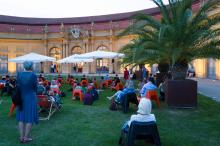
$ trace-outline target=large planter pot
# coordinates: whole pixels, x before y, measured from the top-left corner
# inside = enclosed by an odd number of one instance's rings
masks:
[[[166,88],[167,87],[165,94],[166,103],[167,103],[169,107],[186,108],[192,108],[197,106],[197,81],[191,80],[169,80],[165,83],[167,84]]]

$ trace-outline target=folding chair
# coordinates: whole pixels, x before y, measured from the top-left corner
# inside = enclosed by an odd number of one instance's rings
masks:
[[[40,113],[43,111],[45,111],[49,114],[45,117],[39,117],[39,120],[49,120],[52,115],[58,110],[59,110],[59,108],[56,104],[54,99],[51,99],[53,98],[46,95],[37,95],[38,99],[38,104],[40,108],[39,114]]]
[[[147,141],[145,142],[152,142],[157,146],[161,146],[160,137],[158,131],[157,126],[155,122],[141,122],[133,121],[130,126],[128,132],[122,130],[120,139],[119,140],[119,144],[122,145],[122,144],[128,146],[133,146],[136,139],[143,140],[143,139]]]
[[[149,90],[148,92],[147,90],[146,98],[148,98],[148,99],[156,101],[158,107],[160,107],[160,103],[158,95],[157,90]]]

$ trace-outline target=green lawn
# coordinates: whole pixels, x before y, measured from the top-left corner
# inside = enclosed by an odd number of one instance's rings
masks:
[[[110,95],[114,93],[110,90],[106,90],[101,93],[101,98],[91,106],[86,106],[78,101],[71,101],[71,93],[67,93],[67,95],[63,100],[63,107],[61,111],[54,114],[49,121],[40,121],[39,125],[34,125],[34,126],[31,134],[35,141],[25,145],[38,146],[112,146],[117,146],[120,133],[120,129],[125,120],[129,118],[131,114],[136,111],[136,107],[133,105],[128,114],[124,114],[120,111],[109,111],[108,106],[109,106],[109,102],[105,96]],[[196,109],[171,109],[166,106],[163,102],[162,106],[159,110],[154,103],[153,105],[153,112],[156,117],[161,140],[163,146],[216,146],[220,145],[220,103],[217,103],[206,97],[199,95],[198,108]],[[7,116],[11,102],[9,97],[3,96],[3,102],[0,106],[0,146],[13,146],[20,145],[18,141],[19,135],[17,129],[17,123],[14,115],[10,118]],[[136,143],[137,146],[143,146],[145,143],[141,141]],[[64,86],[65,90],[70,87]]]

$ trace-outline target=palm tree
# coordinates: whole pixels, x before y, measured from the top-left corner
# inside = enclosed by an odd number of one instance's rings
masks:
[[[220,2],[216,1],[209,1],[202,5],[200,9],[193,14],[192,10],[193,0],[169,0],[169,5],[166,7],[162,0],[153,0],[160,10],[161,14],[161,20],[158,20],[153,17],[146,14],[138,14],[133,17],[134,23],[122,32],[119,36],[131,34],[137,35],[137,37],[128,44],[121,49],[121,52],[124,52],[127,56],[124,60],[124,62],[131,62],[131,59],[134,58],[134,63],[148,63],[169,64],[169,68],[171,72],[174,79],[185,79],[188,66],[188,63],[195,59],[200,58],[220,58],[220,48],[219,50],[220,42],[219,38],[220,34],[220,28],[216,27],[220,20],[220,15],[209,16],[208,13],[211,10]],[[135,54],[135,57],[132,57],[132,54]]]

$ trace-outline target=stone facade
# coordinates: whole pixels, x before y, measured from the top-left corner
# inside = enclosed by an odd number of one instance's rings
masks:
[[[23,69],[22,64],[16,64],[8,61],[8,59],[14,58],[31,52],[35,52],[41,54],[54,57],[58,60],[74,54],[79,54],[94,51],[99,49],[109,51],[117,51],[135,37],[133,36],[126,36],[121,38],[117,38],[117,34],[132,24],[131,16],[137,12],[131,12],[127,13],[109,15],[73,18],[59,18],[55,19],[45,18],[27,18],[7,16],[0,15],[0,74],[13,73]],[[192,64],[195,68],[196,76],[203,78],[220,79],[220,61],[217,60],[211,59],[198,59],[193,61]],[[111,73],[114,71],[119,74],[122,70],[119,59],[113,60],[107,59],[99,60],[99,59],[91,63],[77,64],[77,69],[76,72],[89,73],[97,73],[102,65],[105,72]],[[59,64],[58,69],[60,73],[73,73],[73,68],[76,64]],[[160,20],[160,14],[158,8],[151,8],[153,9],[142,10],[141,12],[151,15]],[[46,62],[44,65],[44,72],[49,74],[50,70],[51,62]],[[193,6],[193,9],[196,10],[202,5],[198,0]],[[217,15],[220,13],[220,8],[217,8],[209,13]],[[39,72],[40,70],[40,64],[35,64],[35,70]]]

